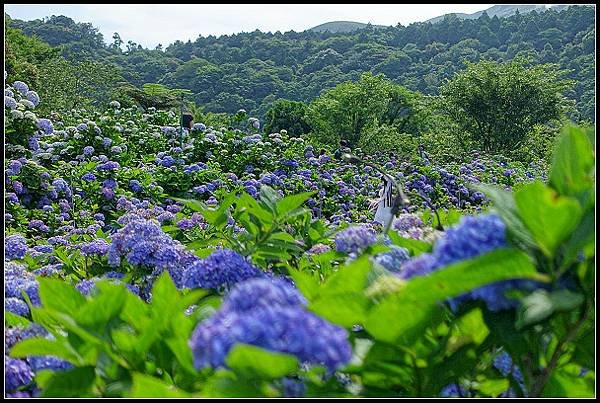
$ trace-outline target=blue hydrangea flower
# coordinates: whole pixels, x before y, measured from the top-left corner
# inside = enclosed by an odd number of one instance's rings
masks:
[[[332,372],[349,361],[352,354],[347,331],[340,327],[331,324],[319,317],[298,307],[274,306],[254,309],[243,313],[231,312],[224,315],[215,315],[199,324],[194,331],[189,343],[194,355],[194,363],[197,369],[209,366],[216,368],[225,366],[225,359],[230,349],[237,343],[251,344],[268,350],[295,355],[301,362],[309,364],[322,364]]]
[[[129,182],[130,189],[131,188],[135,193],[142,191],[142,187],[139,181],[134,179]]]
[[[6,310],[20,316],[25,316],[25,317],[29,315],[29,308],[27,304],[22,300],[14,297],[10,297],[5,299],[5,310]]]
[[[104,239],[94,239],[92,242],[84,243],[79,245],[80,250],[83,255],[88,256],[93,255],[102,256],[107,254],[110,246]]]
[[[10,108],[8,109],[14,110],[17,108],[17,104],[16,100],[12,97],[8,96],[5,95],[5,108]]]
[[[90,172],[86,172],[82,177],[81,179],[87,182],[91,182],[96,180],[96,176],[92,173]]]
[[[401,265],[410,259],[408,251],[404,248],[395,245],[391,245],[391,250],[377,255],[374,258],[375,261],[389,271],[396,272],[400,271]]]
[[[30,384],[33,380],[34,374],[29,366],[24,360],[16,359],[5,356],[5,388],[7,392],[11,392],[22,386]]]
[[[13,87],[19,91],[22,95],[26,95],[26,94],[29,90],[29,88],[27,84],[21,81],[18,80],[13,83]]]
[[[36,106],[39,104],[40,100],[39,96],[35,91],[31,91],[31,90],[26,93],[26,98]]]
[[[335,238],[335,244],[337,252],[353,253],[357,253],[376,243],[377,239],[376,238],[377,234],[373,229],[366,226],[358,226],[354,227],[350,227],[338,233]]]
[[[225,312],[232,311],[240,313],[249,311],[256,308],[277,306],[300,307],[307,305],[307,302],[303,295],[286,281],[276,278],[253,278],[240,283],[234,286],[227,296],[220,309]]]
[[[43,244],[41,245],[37,245],[33,247],[34,250],[38,252],[45,253],[51,253],[54,251],[54,247],[51,245],[47,244]]]
[[[27,362],[34,373],[36,373],[42,370],[63,371],[73,368],[73,365],[67,361],[54,356],[45,355],[47,356],[27,356]]]
[[[25,237],[20,234],[13,234],[5,238],[5,259],[10,260],[18,259],[22,259],[26,254],[28,250]]]
[[[245,258],[234,251],[228,249],[224,249],[213,253],[205,259],[200,260],[186,269],[183,274],[183,285],[188,288],[210,288],[219,289],[223,288],[228,289],[238,283],[251,278],[264,276],[264,272],[252,264]]]
[[[414,276],[424,275],[438,269],[460,261],[470,259],[508,245],[506,238],[506,229],[504,224],[498,216],[492,214],[475,216],[466,216],[462,218],[459,224],[447,230],[443,237],[435,244],[431,254],[423,254],[416,258],[410,260],[403,265],[399,274],[401,278],[408,279]],[[487,285],[471,291],[449,301],[451,308],[455,309],[463,301],[470,299],[478,299],[483,300],[491,311],[498,311],[513,308],[518,305],[518,301],[505,296],[505,292],[510,289],[518,288],[531,290],[537,288],[539,284],[530,280],[508,280]]]
[[[38,129],[42,130],[43,133],[47,135],[52,134],[54,130],[53,124],[49,119],[43,118],[39,118],[37,122],[37,125]]]

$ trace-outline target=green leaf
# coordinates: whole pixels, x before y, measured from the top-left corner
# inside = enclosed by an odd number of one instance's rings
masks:
[[[127,396],[127,397],[140,398],[149,398],[154,397],[159,398],[182,397],[190,397],[190,395],[174,386],[166,383],[161,379],[144,374],[134,372],[132,375],[133,380],[131,389]]]
[[[51,340],[39,337],[35,337],[21,341],[14,345],[10,352],[10,357],[21,358],[29,356],[39,356],[50,355],[62,358],[72,363],[77,364],[80,362],[80,358],[76,351],[70,346],[66,340]]]
[[[593,148],[585,130],[579,127],[571,125],[567,125],[562,130],[554,155],[549,177],[550,184],[562,195],[573,195],[586,188],[593,185],[593,180],[590,174],[594,167],[594,153]]]
[[[238,397],[242,398],[247,397],[264,397],[264,394],[253,379],[243,378],[238,377],[234,372],[225,370],[218,370],[209,378],[208,378],[203,386],[202,392],[202,396],[205,397],[215,398],[220,397],[233,398]]]
[[[75,288],[62,280],[47,278],[39,278],[39,293],[42,304],[42,306],[56,310],[67,314],[72,315],[83,305],[86,303],[86,298]]]
[[[9,327],[20,326],[26,327],[32,322],[26,318],[21,316],[5,310],[5,327]]]
[[[167,321],[171,314],[177,310],[178,304],[180,297],[179,293],[168,271],[164,271],[155,282],[152,289],[152,310],[157,313],[159,312],[164,315]]]
[[[283,217],[299,207],[315,193],[313,192],[305,192],[287,196],[277,201],[275,205],[278,217]]]
[[[93,396],[92,389],[95,379],[95,368],[90,365],[85,367],[80,367],[65,371],[54,372],[54,374],[46,379],[43,385],[40,385],[42,392],[41,397],[89,397]]]
[[[289,269],[289,274],[293,279],[296,286],[310,302],[318,293],[319,284],[317,280],[309,274],[303,272],[298,270],[293,269]]]
[[[532,235],[526,227],[521,219],[515,202],[513,193],[492,185],[482,184],[474,184],[471,187],[484,193],[493,203],[495,207],[494,211],[501,217],[507,228],[507,237],[523,249],[535,249],[537,246]]]
[[[595,210],[589,210],[583,217],[580,223],[572,234],[571,238],[565,243],[565,248],[563,260],[563,267],[566,267],[570,264],[576,261],[580,252],[583,252],[584,256],[589,257],[593,256],[595,252]]]
[[[367,284],[367,275],[371,268],[371,265],[368,256],[362,256],[345,266],[340,267],[337,272],[329,277],[319,290],[319,296],[322,296],[326,294],[333,294],[351,292],[362,292]]]
[[[568,311],[573,309],[582,304],[584,300],[583,295],[566,290],[558,290],[550,293],[545,290],[537,290],[522,299],[520,308],[517,312],[517,320],[514,326],[519,330],[528,325],[540,322],[550,316],[556,311]]]
[[[497,397],[504,392],[509,388],[510,384],[508,379],[486,379],[476,383],[475,388],[481,392],[484,396]]]
[[[575,364],[569,364],[562,367],[555,369],[552,373],[542,392],[542,397],[558,397],[581,398],[595,397],[595,375],[594,371],[588,371],[584,376],[580,376],[581,367]]]
[[[276,203],[280,197],[278,193],[272,188],[268,186],[264,185],[260,187],[260,199],[271,211],[275,212],[275,207]]]
[[[362,293],[352,292],[346,293],[328,294],[317,298],[308,305],[309,310],[335,324],[348,328],[358,324],[362,325],[365,319],[368,305],[368,300],[364,297]]]
[[[487,337],[490,332],[485,323],[482,312],[480,308],[476,308],[461,316],[454,325],[451,330],[451,334],[448,340],[447,353],[449,355],[455,352],[464,345],[473,343],[477,345],[481,344]]]
[[[525,186],[515,193],[515,200],[522,220],[531,233],[546,256],[552,257],[558,247],[565,239],[569,238],[581,219],[582,213],[579,203],[575,199],[558,195],[551,189],[540,182],[534,182]]]
[[[437,303],[451,297],[455,297],[473,289],[498,281],[519,278],[527,278],[545,281],[546,277],[538,273],[527,255],[519,250],[508,248],[502,248],[470,260],[459,262],[433,272],[425,276],[414,277],[395,294],[388,297],[370,311],[365,324],[366,330],[379,340],[393,343],[400,337],[407,336],[408,341],[412,340],[420,334],[430,317],[434,312]]]
[[[247,377],[253,378],[272,379],[277,379],[295,372],[298,368],[299,363],[296,357],[292,355],[276,352],[269,351],[252,345],[238,343],[231,349],[226,358],[226,363],[229,368],[238,373]]]
[[[75,317],[79,324],[86,326],[98,327],[102,329],[106,327],[109,321],[113,318],[119,315],[126,301],[126,295],[127,291],[124,284],[118,284],[105,280],[100,280],[95,284],[98,292],[91,300],[84,304],[77,312]]]

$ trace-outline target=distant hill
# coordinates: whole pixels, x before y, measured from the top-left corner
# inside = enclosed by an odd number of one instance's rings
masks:
[[[462,13],[451,13],[460,19],[478,19],[485,11],[490,18],[496,16],[499,18],[511,16],[515,14],[518,9],[520,14],[526,14],[532,11],[543,12],[547,9],[545,5],[496,5],[487,9],[470,14]],[[447,14],[424,21],[431,23],[436,23],[442,21],[448,14]],[[555,9],[555,11],[559,11],[569,6],[567,5],[558,5],[550,7]]]
[[[306,31],[319,32],[344,33],[352,32],[366,27],[369,24],[356,22],[346,21],[336,21],[332,22],[325,23],[309,29]],[[386,27],[380,25],[373,25],[373,27],[377,28]]]

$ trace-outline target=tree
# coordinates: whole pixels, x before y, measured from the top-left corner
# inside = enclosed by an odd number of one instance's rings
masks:
[[[46,63],[40,67],[40,78],[41,86],[39,90],[40,98],[45,101],[39,108],[46,110],[51,107],[55,111],[102,104],[110,101],[110,96],[113,89],[120,77],[114,66],[91,61],[68,61],[61,58]]]
[[[10,27],[11,21],[8,17],[6,22],[5,47],[5,67],[7,74],[7,81],[12,82],[19,80],[26,82],[31,88],[40,89],[39,72],[38,66],[58,57],[61,49],[51,47],[51,46],[35,37],[29,37],[23,34],[21,30]]]
[[[290,137],[299,137],[310,132],[312,128],[309,122],[309,108],[305,103],[281,99],[275,102],[266,114],[265,132],[269,133],[278,132],[283,129],[287,130]]]
[[[482,61],[478,63],[469,63],[467,69],[456,74],[441,90],[443,111],[452,118],[467,135],[484,150],[489,152],[512,151],[524,143],[535,125],[547,123],[562,116],[570,103],[562,94],[572,86],[572,82],[563,78],[566,72],[559,69],[557,65],[549,64],[528,67],[523,59],[505,63]]]
[[[311,124],[314,128],[313,132],[319,141],[323,143],[336,144],[341,139],[347,140],[351,147],[356,146],[359,141],[364,127],[371,126],[376,122],[395,126],[399,131],[412,132],[418,131],[415,113],[417,95],[385,78],[383,74],[375,75],[368,73],[364,73],[357,82],[344,82],[325,92],[311,103]]]

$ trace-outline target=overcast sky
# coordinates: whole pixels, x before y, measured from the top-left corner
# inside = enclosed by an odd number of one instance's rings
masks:
[[[158,5],[101,4],[77,5],[9,5],[3,8],[12,18],[27,20],[37,19],[53,15],[65,15],[79,22],[91,22],[104,36],[105,41],[111,42],[113,32],[118,32],[124,41],[132,40],[145,47],[154,48],[159,42],[165,46],[177,40],[195,40],[198,36],[219,35],[253,31],[258,29],[264,32],[288,31],[293,30],[298,32],[326,22],[335,21],[352,21],[370,23],[377,25],[407,25],[413,22],[422,21],[448,13],[471,13],[491,7],[491,4],[439,4],[435,5],[347,4],[316,4],[300,5],[246,4],[186,5],[180,4]]]

